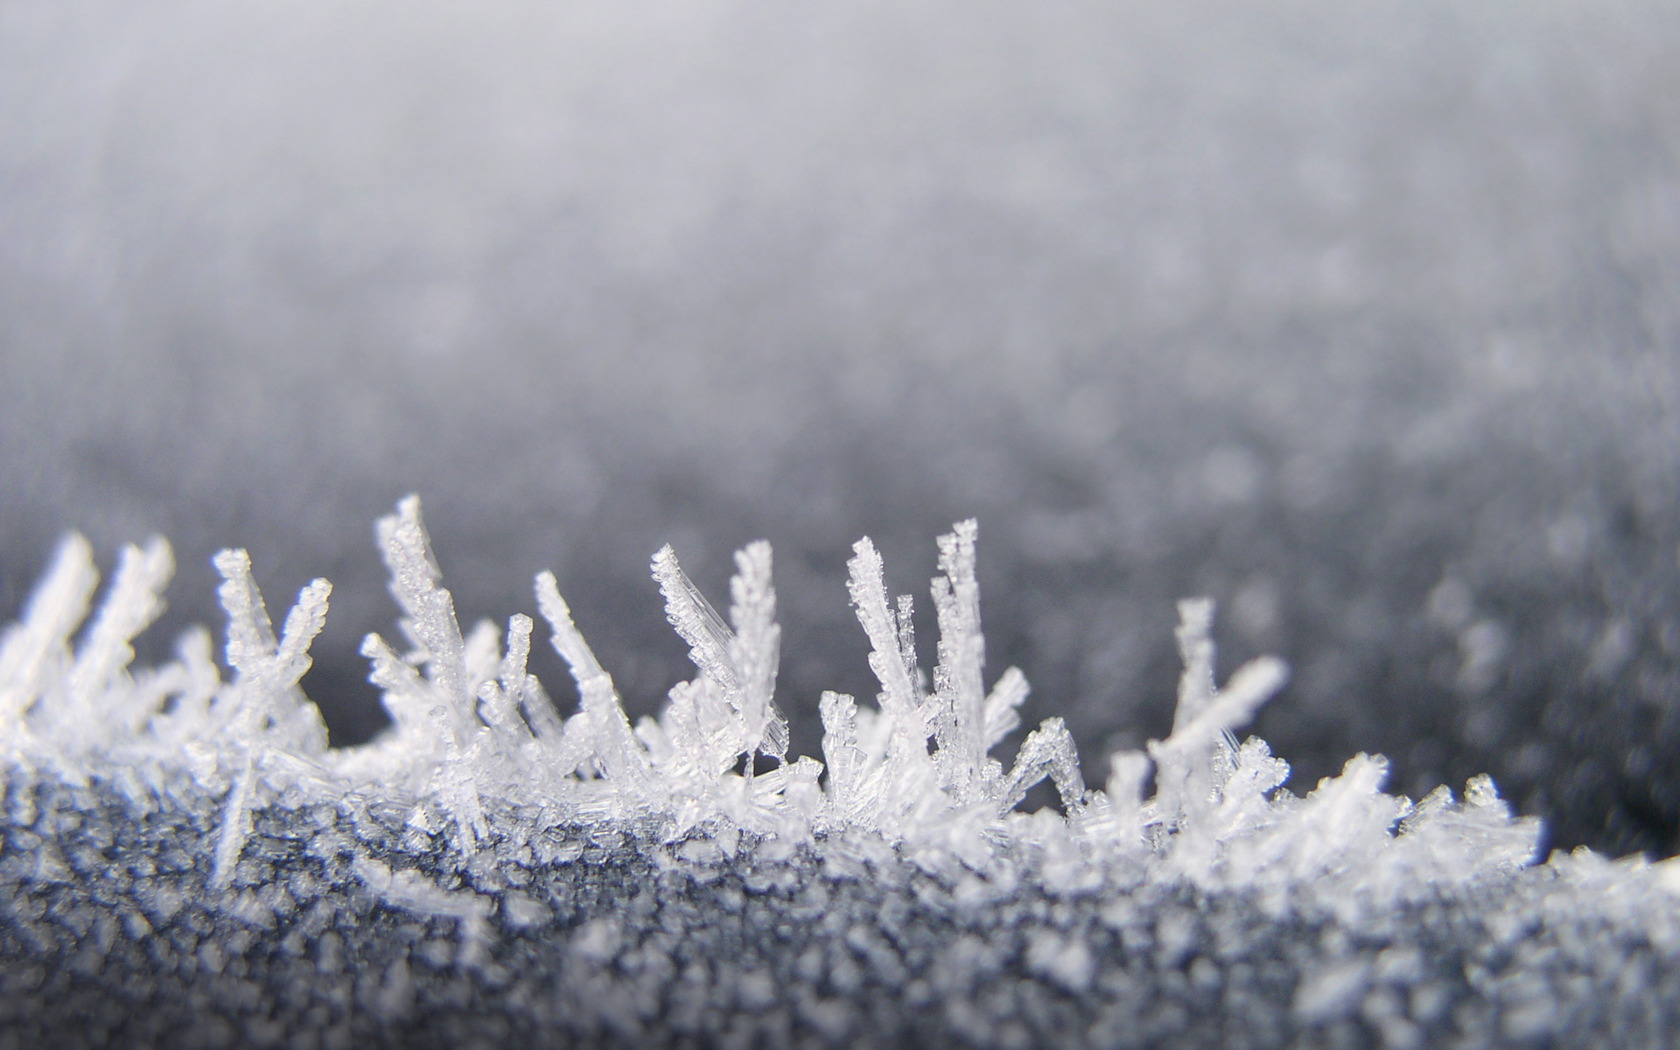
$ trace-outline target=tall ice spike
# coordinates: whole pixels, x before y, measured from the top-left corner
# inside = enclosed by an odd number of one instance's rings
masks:
[[[380,519],[376,526],[380,549],[391,576],[390,590],[406,617],[401,625],[420,649],[427,677],[438,689],[457,736],[464,739],[476,726],[476,699],[469,687],[470,681],[464,658],[465,647],[450,592],[441,586],[441,574],[422,521],[419,497],[411,495],[398,502],[396,514]]]
[[[759,539],[735,554],[737,572],[731,583],[731,616],[735,631],[728,650],[740,684],[739,709],[749,761],[753,752],[760,749],[781,761],[786,756],[789,740],[787,720],[776,707],[773,699],[779,664],[781,630],[775,619],[776,603],[772,580],[772,551],[769,543]]]
[[[854,609],[873,648],[867,659],[882,687],[879,698],[881,712],[888,721],[888,756],[894,763],[919,766],[927,762],[927,726],[920,708],[920,692],[914,667],[907,661],[902,641],[904,624],[888,606],[882,558],[867,536],[854,544],[854,557],[847,562],[850,575],[848,589]]]
[[[933,579],[932,592],[940,630],[939,661],[934,673],[936,695],[940,704],[939,760],[945,776],[961,801],[969,801],[975,794],[985,750],[985,693],[983,684],[984,640],[981,631],[975,563],[976,522],[971,519],[957,524],[952,533],[939,538],[939,566],[944,575]]]
[[[551,643],[566,662],[579,689],[582,712],[586,720],[589,744],[601,766],[602,772],[619,787],[647,787],[649,773],[645,751],[635,737],[610,676],[601,666],[576,626],[551,572],[543,572],[536,579],[535,587],[539,610],[552,627]]]
[[[9,627],[0,639],[0,729],[23,719],[44,691],[49,677],[68,653],[70,637],[88,614],[89,604],[99,579],[88,540],[74,532],[61,541],[46,576],[32,594],[22,621]]]

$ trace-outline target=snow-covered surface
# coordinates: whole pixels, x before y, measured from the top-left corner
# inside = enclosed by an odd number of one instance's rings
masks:
[[[768,544],[740,551],[727,623],[664,547],[652,561],[672,625],[690,645],[697,676],[674,687],[662,715],[633,726],[548,573],[538,577],[534,599],[576,681],[577,711],[563,720],[527,664],[534,622],[524,613],[462,633],[413,496],[378,524],[404,647],[370,634],[364,646],[393,725],[370,744],[334,749],[298,682],[326,615],[327,583],[307,585],[277,635],[241,550],[219,554],[229,680],[223,681],[199,628],[182,637],[177,663],[132,668],[130,642],[155,617],[172,564],[164,541],[126,549],[102,602],[89,614],[98,576],[83,538],[67,538],[20,621],[0,636],[0,744],[4,757],[4,1032],[18,1041],[198,1044],[391,1040],[449,1045],[504,1036],[649,1045],[693,1041],[735,1044],[1143,1045],[1171,1035],[1241,1045],[1435,1045],[1613,1038],[1621,1045],[1660,1045],[1680,1007],[1668,970],[1680,962],[1680,868],[1574,854],[1538,864],[1536,821],[1513,818],[1487,777],[1416,801],[1384,793],[1385,760],[1361,753],[1302,798],[1281,787],[1289,768],[1258,739],[1232,736],[1284,682],[1282,662],[1261,657],[1216,685],[1209,601],[1182,602],[1178,639],[1185,665],[1171,734],[1113,757],[1105,788],[1087,789],[1068,730],[1053,717],[1027,735],[1008,770],[987,754],[1017,727],[1024,676],[1009,668],[987,693],[972,520],[941,539],[932,593],[941,626],[933,675],[920,668],[907,597],[889,605],[880,556],[866,538],[855,545],[849,590],[881,689],[873,703],[823,694],[823,761],[789,754],[774,684],[780,651]],[[1061,809],[1017,810],[1027,789],[1049,777]]]

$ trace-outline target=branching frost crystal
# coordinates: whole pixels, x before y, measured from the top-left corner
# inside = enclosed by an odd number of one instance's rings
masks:
[[[1025,736],[1008,771],[990,754],[1018,729],[1028,682],[1011,667],[987,690],[972,520],[940,539],[931,594],[940,632],[931,677],[919,668],[910,596],[889,600],[880,553],[867,538],[855,544],[848,587],[881,689],[872,707],[835,692],[820,697],[823,761],[788,756],[788,726],[776,699],[780,647],[770,545],[756,541],[737,553],[726,622],[666,546],[651,563],[672,626],[688,645],[697,676],[674,687],[662,715],[632,726],[612,680],[580,634],[552,573],[536,578],[536,604],[577,684],[578,710],[563,719],[527,666],[534,624],[525,614],[463,633],[412,496],[377,527],[406,650],[370,634],[363,647],[393,726],[364,746],[329,751],[321,718],[298,686],[325,618],[330,587],[323,579],[305,586],[277,638],[243,550],[217,555],[231,681],[221,681],[198,633],[183,638],[180,661],[129,679],[130,640],[155,617],[173,564],[162,540],[124,551],[114,583],[79,643],[73,643],[97,580],[86,541],[67,539],[28,609],[0,646],[0,708],[12,751],[92,758],[102,750],[147,751],[160,761],[192,761],[226,792],[213,854],[213,885],[227,885],[249,823],[249,808],[270,793],[371,789],[408,799],[415,827],[445,827],[464,862],[489,833],[487,807],[517,803],[556,821],[617,819],[655,828],[671,843],[701,832],[795,841],[859,830],[911,847],[928,864],[984,862],[1002,843],[1038,843],[1044,826],[1014,812],[1033,785],[1049,778],[1062,800],[1061,831],[1093,867],[1129,860],[1167,877],[1211,884],[1260,884],[1358,870],[1367,889],[1385,868],[1415,869],[1417,852],[1454,857],[1463,876],[1485,861],[1526,862],[1533,827],[1507,819],[1490,786],[1477,787],[1467,808],[1440,794],[1418,806],[1380,792],[1385,763],[1362,755],[1303,800],[1282,790],[1288,767],[1256,739],[1239,745],[1233,736],[1282,685],[1287,671],[1276,658],[1255,660],[1216,686],[1210,601],[1182,602],[1178,638],[1185,665],[1172,733],[1141,752],[1113,755],[1105,787],[1088,791],[1068,729],[1053,717]]]

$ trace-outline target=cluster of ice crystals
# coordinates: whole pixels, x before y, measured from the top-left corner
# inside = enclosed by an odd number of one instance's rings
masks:
[[[1537,825],[1513,818],[1485,777],[1472,781],[1462,802],[1441,788],[1418,803],[1382,792],[1386,761],[1360,754],[1302,798],[1283,788],[1289,768],[1258,739],[1233,736],[1285,682],[1282,661],[1262,657],[1216,683],[1210,601],[1182,602],[1178,639],[1185,666],[1172,731],[1165,739],[1111,757],[1105,785],[1089,790],[1064,723],[1052,717],[1027,734],[1007,770],[991,753],[1018,729],[1027,679],[1010,667],[987,690],[972,520],[941,539],[931,593],[940,634],[931,675],[919,663],[910,596],[888,597],[880,554],[866,538],[855,544],[848,587],[880,689],[872,704],[830,691],[820,697],[823,760],[788,755],[788,725],[775,700],[780,644],[769,544],[756,541],[737,554],[727,622],[691,581],[668,546],[651,563],[672,626],[688,645],[696,676],[673,687],[662,713],[632,726],[612,680],[583,639],[551,573],[537,577],[534,602],[577,685],[577,711],[563,718],[527,665],[535,623],[524,613],[463,633],[421,520],[418,499],[409,497],[376,530],[399,610],[398,645],[372,633],[362,645],[393,725],[369,745],[330,750],[321,717],[298,686],[327,613],[328,583],[306,585],[277,636],[243,550],[216,556],[226,617],[226,681],[200,628],[182,636],[178,660],[151,670],[130,670],[132,639],[156,617],[173,562],[163,540],[125,550],[103,603],[89,616],[98,575],[85,539],[66,539],[20,621],[0,636],[0,746],[10,764],[82,781],[89,771],[142,763],[185,770],[221,799],[218,827],[204,844],[212,889],[229,893],[257,808],[356,797],[402,807],[414,835],[442,835],[461,871],[488,845],[506,857],[531,856],[546,828],[585,826],[665,841],[674,863],[712,863],[750,844],[768,858],[811,847],[837,864],[872,841],[984,899],[1025,855],[1050,889],[1176,884],[1256,891],[1279,905],[1305,884],[1327,909],[1387,906],[1533,862]],[[363,883],[398,907],[461,922],[464,959],[483,937],[484,902],[361,857],[354,870]],[[1076,986],[1088,968],[1078,951],[1045,940],[1031,949],[1032,965]],[[1059,792],[1062,812],[1018,813],[1028,789],[1048,778]],[[1311,1012],[1331,991],[1302,1000]],[[1655,882],[1680,884],[1664,867]]]

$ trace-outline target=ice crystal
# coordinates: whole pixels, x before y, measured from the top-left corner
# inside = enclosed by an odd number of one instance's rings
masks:
[[[414,827],[445,829],[464,858],[488,835],[488,805],[532,806],[550,822],[622,820],[677,842],[698,829],[794,842],[856,830],[910,846],[927,864],[979,866],[1003,842],[1043,845],[1044,825],[1014,812],[1036,782],[1052,780],[1062,801],[1061,830],[1088,866],[1134,860],[1160,875],[1206,883],[1253,884],[1337,871],[1407,864],[1415,845],[1437,851],[1479,835],[1485,848],[1462,850],[1461,875],[1488,859],[1526,861],[1531,824],[1471,815],[1504,812],[1488,787],[1466,807],[1436,795],[1420,807],[1381,792],[1383,760],[1361,756],[1303,800],[1281,789],[1288,770],[1258,739],[1239,745],[1233,736],[1284,683],[1285,666],[1273,657],[1253,661],[1216,686],[1211,601],[1182,602],[1178,638],[1185,665],[1172,732],[1140,753],[1115,754],[1106,787],[1087,791],[1072,737],[1053,717],[1025,736],[1008,771],[991,755],[1018,727],[1026,676],[1010,667],[986,690],[973,520],[941,538],[931,593],[940,633],[931,677],[919,668],[909,595],[889,602],[881,557],[868,538],[855,545],[848,587],[881,689],[872,707],[835,692],[821,696],[824,762],[787,756],[788,727],[775,698],[780,649],[769,544],[755,541],[737,554],[727,623],[665,546],[651,562],[670,623],[687,644],[698,675],[674,687],[662,714],[632,727],[613,682],[577,629],[552,573],[536,578],[535,601],[577,683],[578,712],[562,720],[527,665],[534,622],[516,613],[501,633],[486,621],[464,635],[421,519],[418,498],[408,497],[377,527],[406,650],[372,633],[362,647],[393,723],[382,737],[359,747],[328,750],[323,722],[298,685],[325,619],[330,586],[322,579],[305,586],[277,638],[244,550],[217,554],[231,681],[223,682],[189,635],[180,662],[129,679],[130,640],[155,617],[173,563],[163,541],[124,551],[114,584],[79,644],[71,645],[97,579],[85,540],[69,538],[0,655],[0,692],[11,750],[22,758],[37,749],[89,763],[102,751],[146,750],[158,762],[190,762],[227,786],[210,882],[224,886],[238,857],[253,797],[262,792],[370,788],[408,799]],[[1430,829],[1452,825],[1457,840]]]
[[[327,612],[328,583],[305,585],[277,636],[243,550],[216,555],[227,625],[225,680],[202,628],[183,635],[175,662],[133,670],[131,640],[156,617],[173,562],[162,540],[125,550],[105,599],[89,617],[98,577],[85,539],[67,538],[19,621],[0,636],[0,723],[10,828],[37,828],[57,792],[116,792],[133,812],[204,812],[140,863],[197,871],[214,906],[256,927],[273,926],[324,885],[352,886],[397,913],[453,924],[453,947],[421,953],[496,981],[497,938],[544,930],[568,905],[533,874],[582,859],[634,856],[708,886],[736,870],[745,893],[809,892],[809,877],[877,880],[972,923],[986,904],[1023,893],[1099,901],[1103,922],[1126,940],[1133,908],[1184,890],[1247,903],[1273,922],[1328,915],[1348,929],[1380,930],[1404,910],[1497,884],[1521,889],[1565,921],[1554,900],[1613,884],[1668,901],[1680,886],[1673,864],[1616,866],[1587,854],[1552,860],[1544,884],[1510,881],[1536,861],[1537,823],[1512,817],[1487,777],[1471,780],[1461,801],[1443,787],[1418,802],[1383,792],[1386,761],[1362,753],[1302,798],[1284,787],[1290,769],[1260,739],[1235,737],[1287,679],[1281,660],[1257,658],[1218,683],[1210,601],[1182,602],[1177,639],[1185,667],[1168,736],[1111,756],[1102,787],[1088,788],[1067,726],[1052,716],[1024,735],[1007,770],[993,753],[1017,732],[1028,682],[1012,667],[987,687],[972,520],[940,539],[931,596],[939,630],[931,675],[920,666],[909,596],[889,599],[880,554],[867,538],[855,544],[848,587],[880,689],[872,704],[832,691],[819,697],[822,760],[791,754],[777,693],[780,640],[769,544],[755,541],[736,555],[727,622],[664,547],[651,564],[671,625],[688,645],[696,676],[673,687],[661,714],[632,725],[613,680],[582,637],[552,573],[536,577],[535,604],[576,683],[576,711],[563,717],[527,665],[536,623],[524,613],[463,632],[421,519],[418,499],[407,498],[376,529],[399,612],[400,647],[372,633],[362,647],[393,724],[369,744],[334,749],[300,683]],[[1300,978],[1286,1004],[1293,1024],[1328,1026],[1356,1010],[1400,1046],[1435,1015],[1383,1006],[1401,963],[1331,952]],[[612,1031],[634,1042],[646,1012],[597,971],[608,959],[626,975],[648,966],[659,986],[720,995],[718,981],[636,955],[601,914],[574,936],[565,981]],[[1021,939],[1020,972],[1073,995],[1098,995],[1106,964],[1091,935],[1049,923]],[[794,965],[813,984],[844,992],[861,961],[883,980],[909,979],[877,932],[860,926],[833,932],[854,954],[829,957],[819,940]],[[33,886],[63,884],[86,862],[71,834],[14,831],[0,877]],[[401,1017],[417,980],[405,955],[383,966],[367,1001],[377,1017]],[[825,1039],[844,1039],[856,1019],[842,1003],[802,997],[793,1016]],[[971,937],[954,944],[934,973],[940,981],[980,980],[991,950]],[[780,994],[768,975],[741,970],[727,992],[742,1009],[767,1009]],[[302,841],[319,874],[268,880],[279,843]],[[1149,936],[1168,963],[1199,936],[1166,923]],[[1060,810],[1018,811],[1032,787],[1048,778],[1060,798]],[[953,1007],[948,1030],[992,1042],[984,1022]],[[187,898],[160,883],[154,911],[172,916]],[[1549,1034],[1539,1014],[1514,1011],[1502,1023]],[[1593,904],[1608,923],[1637,924],[1642,913]]]

